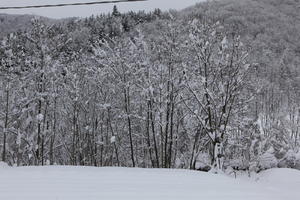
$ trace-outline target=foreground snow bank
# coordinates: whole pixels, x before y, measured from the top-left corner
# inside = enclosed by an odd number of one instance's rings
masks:
[[[287,200],[285,199],[293,199],[292,197],[296,197],[294,199],[300,199],[300,171],[295,169],[273,168],[275,169],[270,169],[262,172],[258,174],[258,178],[257,179],[259,183],[263,184],[267,187],[272,190],[277,190],[282,193],[281,196],[285,197],[281,199]]]
[[[272,171],[268,171],[261,176],[261,180],[257,181],[234,179],[221,175],[217,175],[208,173],[184,170],[143,169],[115,168],[70,167],[29,167],[7,168],[0,168],[0,199],[7,200],[114,200],[185,200],[197,200],[201,199],[206,200],[275,200],[293,200],[300,199],[300,193],[290,193],[290,189],[287,187],[282,188],[280,184],[272,182],[281,180],[281,176],[285,176],[285,170],[280,169]],[[300,188],[299,179],[300,171],[294,171],[287,175],[291,178],[288,184]]]

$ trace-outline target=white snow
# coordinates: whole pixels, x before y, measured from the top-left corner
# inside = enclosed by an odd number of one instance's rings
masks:
[[[295,170],[283,169],[270,170],[263,173],[258,181],[237,179],[225,176],[202,172],[183,170],[151,169],[109,168],[78,167],[46,166],[48,167],[0,167],[0,199],[5,200],[110,200],[196,200],[285,200],[295,200],[300,199],[300,193],[295,189],[300,188],[300,172]]]
[[[8,168],[9,167],[5,162],[1,162],[0,160],[0,170],[3,169],[4,168]],[[0,172],[1,172],[2,171],[0,171]],[[0,178],[1,178],[1,177],[0,176]]]
[[[274,155],[274,149],[272,148],[270,149],[266,152],[260,156],[259,161],[259,163],[258,164],[260,169],[269,169],[273,168],[277,166],[278,162],[275,156]]]
[[[273,168],[275,169],[270,169],[262,172],[259,174],[258,181],[264,185],[269,189],[274,191],[275,192],[280,192],[283,200],[292,199],[296,200],[300,199],[300,171],[295,169],[287,169]]]
[[[112,136],[110,140],[111,143],[115,143],[116,141],[116,137],[114,136]]]
[[[38,114],[36,117],[38,121],[43,121],[44,117],[43,114]]]

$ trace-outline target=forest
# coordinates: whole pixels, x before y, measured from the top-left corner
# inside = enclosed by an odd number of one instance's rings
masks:
[[[164,12],[158,9],[148,13],[142,11],[136,12],[120,13],[115,5],[110,14],[101,14],[87,18],[73,18],[62,20],[54,20],[31,16],[28,22],[17,23],[23,25],[9,32],[3,27],[10,15],[0,15],[0,160],[14,166],[51,165],[110,166],[153,168],[179,168],[206,171],[232,169],[258,172],[270,168],[300,168],[300,0],[221,0],[201,3],[183,10]]]

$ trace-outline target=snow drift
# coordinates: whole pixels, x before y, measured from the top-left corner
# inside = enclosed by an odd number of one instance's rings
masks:
[[[0,200],[97,200],[101,199],[106,200],[143,200],[147,199],[156,200],[192,200],[196,199],[223,200],[292,200],[300,199],[300,194],[297,190],[300,186],[300,172],[295,170],[285,169],[268,170],[260,175],[257,181],[249,180],[235,179],[222,175],[194,171],[182,170],[150,169],[108,168],[78,167],[64,167],[55,166],[51,167],[0,167]]]

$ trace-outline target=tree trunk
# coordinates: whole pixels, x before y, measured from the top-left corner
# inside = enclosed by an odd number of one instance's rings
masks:
[[[153,99],[151,99],[150,102],[150,116],[151,122],[152,134],[154,146],[155,155],[156,159],[156,167],[158,168],[160,167],[159,158],[157,144],[156,140],[155,127],[155,121],[153,115]]]
[[[129,90],[125,89],[124,90],[125,107],[125,110],[127,115],[128,131],[130,143],[131,155],[132,165],[133,167],[137,166],[135,165],[134,152],[133,142],[132,135],[132,130],[131,121],[129,105],[130,105]]]
[[[149,100],[147,104],[147,113],[146,128],[146,135],[147,147],[149,154],[150,159],[153,169],[155,166],[155,164],[153,160],[152,154],[152,150],[150,136],[150,111],[151,113],[150,108],[150,103],[151,105],[150,101],[152,100]]]
[[[213,153],[214,157],[213,166],[217,171],[222,171],[223,169],[224,156],[223,143],[219,141],[217,141],[213,143],[214,147],[214,155]]]
[[[6,143],[7,133],[8,123],[8,119],[9,103],[9,90],[7,87],[6,94],[6,101],[5,116],[5,121],[3,135],[3,144],[2,159],[3,162],[6,162]]]

